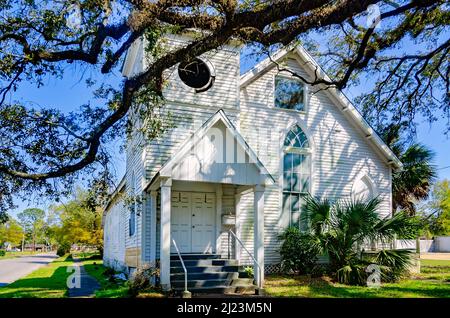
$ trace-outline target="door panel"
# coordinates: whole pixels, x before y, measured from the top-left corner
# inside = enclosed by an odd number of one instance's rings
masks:
[[[215,241],[215,195],[210,193],[192,193],[192,252],[207,253],[211,253],[214,251]]]
[[[191,198],[189,193],[183,192],[172,192],[172,208],[171,215],[171,236],[176,242],[179,249],[181,253],[190,253],[191,251]],[[171,241],[171,253],[176,253],[175,249]]]
[[[171,198],[172,205],[171,218],[171,236],[176,242],[181,253],[210,253],[214,252],[215,244],[215,194],[211,193],[199,193],[181,192],[173,191]],[[171,253],[176,253],[176,251],[171,241]]]

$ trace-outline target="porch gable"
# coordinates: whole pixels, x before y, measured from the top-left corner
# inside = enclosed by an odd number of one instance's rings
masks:
[[[156,177],[169,178],[176,180],[221,183],[243,185],[264,185],[274,183],[274,179],[258,158],[256,154],[250,147],[238,131],[227,117],[223,110],[219,110],[198,129],[191,137],[187,139],[173,157],[164,164]]]

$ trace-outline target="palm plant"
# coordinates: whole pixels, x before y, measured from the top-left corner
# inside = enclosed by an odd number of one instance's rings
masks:
[[[398,235],[404,238],[414,238],[419,228],[419,222],[403,213],[399,213],[391,217],[382,218],[377,211],[380,202],[378,198],[367,200],[354,199],[342,200],[334,203],[309,196],[305,200],[304,207],[302,211],[301,221],[304,225],[316,239],[322,253],[329,257],[330,267],[331,272],[339,282],[349,284],[365,284],[367,276],[365,269],[369,264],[374,263],[379,265],[383,273],[383,277],[390,280],[399,278],[402,274],[406,273],[412,255],[407,251],[392,250],[373,253],[365,253],[363,247],[369,242],[380,242],[385,243],[390,242]]]
[[[416,211],[415,202],[429,198],[428,197],[433,183],[437,177],[436,168],[432,163],[434,155],[432,151],[425,146],[419,143],[414,143],[407,146],[405,139],[401,138],[400,131],[409,124],[405,122],[400,122],[402,123],[389,125],[379,130],[381,137],[403,164],[403,170],[393,173],[392,182],[392,202],[394,214],[399,209],[406,211],[410,215],[415,215]]]
[[[420,144],[413,144],[406,149],[399,157],[403,164],[403,170],[393,174],[392,186],[393,204],[393,210],[402,209],[406,211],[411,215],[416,215],[415,202],[422,200],[427,199],[433,183],[437,176],[435,167],[431,164],[434,154],[431,150]]]

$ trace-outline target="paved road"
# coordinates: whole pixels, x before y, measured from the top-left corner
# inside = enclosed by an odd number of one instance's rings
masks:
[[[0,287],[7,285],[23,277],[39,268],[48,264],[56,259],[58,257],[53,253],[48,253],[42,254],[21,257],[10,259],[0,260]]]

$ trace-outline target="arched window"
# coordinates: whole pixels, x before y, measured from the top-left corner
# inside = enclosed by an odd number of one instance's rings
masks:
[[[296,124],[287,134],[284,141],[283,164],[283,211],[289,215],[290,221],[290,225],[298,225],[299,223],[300,211],[304,196],[310,192],[311,157],[310,144],[303,130]]]

